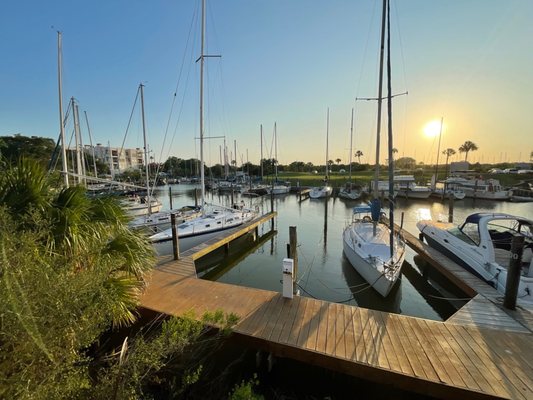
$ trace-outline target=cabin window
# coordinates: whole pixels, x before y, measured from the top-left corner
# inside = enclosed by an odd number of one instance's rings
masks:
[[[219,221],[218,220],[217,224],[221,224],[223,222]]]
[[[209,228],[210,226],[210,224],[208,224],[204,226],[206,227],[204,228]]]

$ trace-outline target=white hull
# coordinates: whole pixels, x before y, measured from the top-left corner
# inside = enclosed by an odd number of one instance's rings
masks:
[[[290,187],[285,185],[276,185],[271,189],[271,193],[275,195],[277,195],[286,194],[290,192]]]
[[[180,224],[186,221],[197,217],[201,214],[199,209],[192,207],[191,208],[185,207],[185,209],[160,212],[154,213],[149,215],[145,215],[139,216],[133,220],[128,224],[130,227],[135,229],[145,227],[156,227],[169,224],[171,223],[171,214],[176,214],[176,223]]]
[[[454,200],[461,200],[465,198],[465,192],[461,190],[446,190],[445,195],[444,193],[444,198],[447,199],[449,198],[450,194],[453,196]],[[437,197],[442,198],[443,196],[443,191],[438,189],[437,189],[433,191],[431,195],[434,197]]]
[[[402,197],[416,199],[428,199],[431,194],[431,190],[427,189],[428,190],[411,190],[400,189],[398,192],[397,196]]]
[[[149,209],[148,204],[143,203],[125,204],[124,208],[128,215],[132,217],[147,215],[151,212],[151,213],[155,213],[159,212],[162,208],[162,204],[156,200],[152,200],[150,210]]]
[[[390,231],[385,225],[378,223],[376,227],[376,236],[373,236],[373,226],[372,222],[357,220],[349,225],[343,232],[343,249],[346,256],[355,269],[381,296],[386,297],[394,286],[401,272],[401,268],[405,255],[405,245],[403,240],[398,241],[398,237],[395,235],[394,250],[394,254],[392,260],[390,257],[389,235]]]
[[[479,232],[479,245],[467,240],[466,236],[453,224],[422,220],[418,222],[417,226],[430,246],[438,250],[463,267],[495,287],[498,291],[504,294],[507,276],[507,267],[511,258],[510,250],[494,247],[504,243],[507,239],[491,239],[487,223],[480,223]],[[532,251],[530,247],[525,247],[522,259],[523,263],[518,292],[519,301],[533,302],[533,268]],[[519,217],[514,217],[504,214],[493,214],[498,217],[490,220],[504,221]]]
[[[253,219],[258,214],[254,211],[242,208],[242,210],[218,208],[199,217],[192,219],[177,226],[179,240],[189,237],[195,237],[232,228],[240,225]],[[170,228],[155,234],[149,237],[150,241],[155,242],[160,242],[172,239],[172,229]]]
[[[356,190],[351,190],[341,189],[339,192],[338,196],[345,199],[350,200],[358,200],[361,196],[361,192]]]
[[[313,199],[325,198],[330,196],[331,195],[333,190],[331,186],[324,186],[322,187],[313,187],[310,191],[309,193],[309,197]]]

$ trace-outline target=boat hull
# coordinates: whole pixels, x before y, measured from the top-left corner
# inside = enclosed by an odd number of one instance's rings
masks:
[[[315,187],[311,189],[309,193],[309,197],[313,199],[325,198],[330,196],[331,195],[333,190],[332,187],[328,186],[323,186],[325,187]]]

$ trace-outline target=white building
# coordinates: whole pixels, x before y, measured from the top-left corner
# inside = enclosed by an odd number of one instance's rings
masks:
[[[96,159],[104,163],[110,167],[112,175],[118,174],[129,169],[140,169],[144,168],[144,154],[143,149],[138,148],[132,149],[120,149],[122,148],[103,146],[99,143],[95,146],[92,147],[88,145],[84,146],[84,152],[92,156],[93,148],[94,147],[94,155]]]

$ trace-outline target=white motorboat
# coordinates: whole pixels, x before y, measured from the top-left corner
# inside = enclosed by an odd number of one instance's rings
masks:
[[[383,68],[385,33],[385,22],[390,19],[387,0],[383,0],[383,9],[379,79],[378,92],[376,156],[373,199],[370,207],[354,207],[352,220],[343,232],[343,250],[345,255],[355,269],[378,293],[384,297],[388,296],[401,274],[401,269],[405,256],[405,242],[399,232],[394,232],[394,192],[393,188],[394,176],[394,161],[392,155],[393,144],[392,125],[392,108],[391,75],[390,68],[388,68],[387,81],[388,92],[387,96],[388,112],[388,157],[389,181],[387,187],[387,191],[389,198],[389,225],[385,224],[380,217],[381,213],[379,197],[379,156],[381,125],[381,116],[383,76]],[[390,41],[386,41],[389,55],[390,53]],[[390,29],[390,24],[387,24],[387,33]]]
[[[445,182],[447,189],[460,189],[464,191],[465,197],[490,200],[508,200],[510,197],[509,191],[502,188],[499,181],[496,179],[489,179],[485,180],[481,179],[468,179],[461,177],[449,177]]]
[[[363,206],[353,208],[353,220],[345,229],[343,233],[343,247],[344,253],[357,272],[382,296],[386,297],[394,286],[400,274],[405,255],[405,243],[398,234],[394,235],[391,256],[390,233],[390,228],[382,222],[372,220],[370,206]]]
[[[459,226],[449,223],[437,222],[429,220],[422,220],[417,223],[418,228],[429,245],[438,250],[457,263],[492,285],[501,293],[505,292],[508,265],[511,259],[511,243],[513,235],[521,235],[525,237],[525,245],[522,260],[522,267],[518,293],[518,298],[523,301],[533,302],[533,221],[520,217],[502,213],[476,213],[467,217],[463,224]]]
[[[431,189],[425,186],[420,186],[415,183],[414,175],[399,175],[394,177],[394,181],[398,186],[398,196],[407,198],[416,199],[428,199],[432,192]]]
[[[458,188],[450,188],[445,185],[444,182],[437,182],[434,189],[432,191],[431,196],[446,199],[450,198],[451,195],[454,200],[461,200],[465,198],[466,194],[462,189]]]

